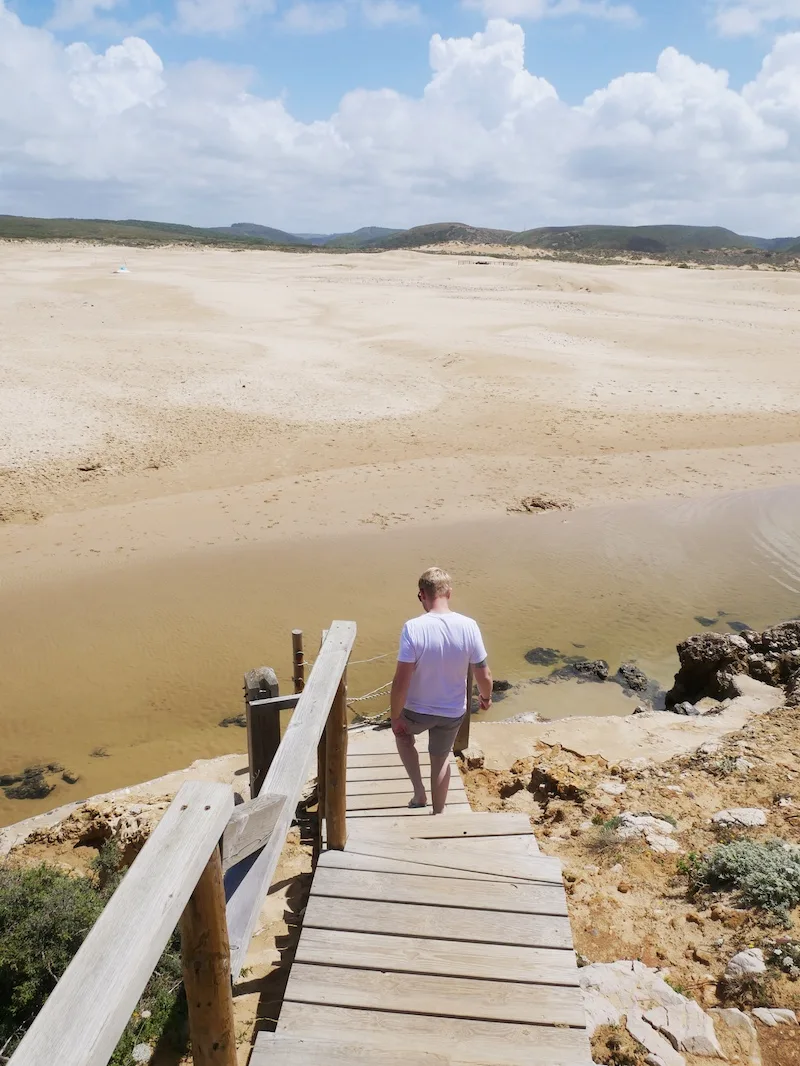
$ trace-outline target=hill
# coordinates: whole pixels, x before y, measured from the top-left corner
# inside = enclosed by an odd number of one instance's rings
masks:
[[[745,248],[754,247],[752,240],[720,227],[694,227],[675,225],[630,227],[620,226],[597,226],[588,225],[575,227],[547,227],[525,231],[514,236],[511,243],[529,247],[565,251],[581,251],[599,249],[658,254],[730,248]]]
[[[292,235],[263,227],[253,227],[275,236],[253,235],[235,227],[221,228],[201,228],[184,225],[136,220],[119,220],[56,218],[39,218],[5,215],[0,215],[0,238],[54,240],[85,240],[127,245],[148,245],[180,242],[221,246],[244,245],[258,247],[307,247]],[[236,224],[249,228],[250,224]]]
[[[331,235],[319,242],[327,248],[354,249],[365,247],[373,242],[407,231],[402,231],[381,227],[363,227],[355,231],[348,233]]]
[[[515,234],[511,231],[474,227],[461,223],[437,223],[415,227],[372,240],[361,246],[367,249],[383,250],[398,249],[411,249],[428,245],[456,242],[471,244],[509,244]]]
[[[272,243],[284,245],[298,244],[302,245],[312,243],[297,235],[262,225],[251,223],[236,223],[228,227],[213,227],[213,232],[229,235],[235,238],[254,238]]]

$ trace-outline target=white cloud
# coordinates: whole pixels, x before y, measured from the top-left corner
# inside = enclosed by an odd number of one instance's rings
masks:
[[[732,37],[753,35],[782,23],[787,24],[800,22],[800,0],[717,0],[717,9],[714,21],[717,28],[722,35]]]
[[[123,0],[56,0],[53,16],[49,23],[52,28],[66,30],[92,23],[97,19],[99,12],[108,12],[118,6]]]
[[[284,12],[280,25],[290,32],[310,35],[326,33],[342,29],[346,26],[348,19],[348,9],[345,3],[334,0],[298,0]]]
[[[781,36],[770,51],[756,79],[737,92],[725,74],[668,48],[653,71],[626,74],[573,107],[560,100],[554,86],[525,67],[523,28],[504,20],[491,20],[484,31],[467,38],[431,38],[431,76],[421,95],[407,96],[390,89],[348,92],[328,119],[305,123],[294,118],[282,99],[267,99],[251,91],[248,71],[205,61],[167,67],[146,40],[131,36],[101,53],[80,42],[66,47],[45,30],[25,25],[0,2],[0,162],[6,211],[23,214],[146,217],[213,225],[243,219],[307,231],[339,230],[364,224],[405,225],[452,218],[509,228],[594,221],[719,223],[766,235],[800,233],[800,34]]]
[[[411,24],[421,21],[421,11],[417,3],[405,3],[398,0],[362,0],[361,11],[366,21],[372,25],[382,27],[393,24]]]
[[[209,33],[226,32],[240,28],[252,19],[275,10],[275,0],[176,0],[176,28],[187,33]]]
[[[635,8],[629,3],[620,3],[615,0],[461,0],[466,7],[481,10],[488,18],[496,18],[537,20],[550,17],[581,16],[625,23],[634,23],[640,20]]]

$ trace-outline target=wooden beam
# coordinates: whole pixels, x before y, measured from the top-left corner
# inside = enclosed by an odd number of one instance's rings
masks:
[[[330,713],[326,730],[326,776],[325,799],[326,837],[327,848],[334,850],[343,850],[347,840],[347,803],[346,780],[348,732],[347,725],[347,681],[345,672],[342,676]]]
[[[251,701],[250,706],[255,709],[262,710],[274,709],[279,711],[295,709],[299,701],[299,694],[290,694],[290,695],[271,697],[272,698],[256,699]]]
[[[180,924],[183,977],[187,1000],[192,1057],[194,1066],[236,1066],[237,1060],[233,1003],[230,973],[230,952],[226,920],[221,855],[216,847],[183,913]]]
[[[247,672],[244,681],[251,798],[257,797],[262,787],[265,777],[280,743],[280,719],[278,710],[270,700],[280,694],[276,673],[269,666]],[[265,710],[257,709],[256,705],[269,699],[270,702]]]
[[[296,693],[302,693],[305,682],[305,667],[303,643],[303,631],[298,629],[292,631],[293,662],[294,670],[293,681]]]
[[[11,1061],[16,1066],[106,1066],[131,1015],[189,899],[219,841],[234,806],[232,787],[218,783],[188,782],[183,785],[22,1040]]]
[[[232,972],[234,980],[238,978],[256,922],[277,865],[303,787],[312,769],[319,741],[356,637],[355,622],[338,621],[333,623],[308,679],[304,690],[262,787],[265,792],[287,796],[287,801],[277,821],[270,840],[232,891],[228,899],[227,914],[232,956]]]
[[[470,736],[470,727],[472,708],[473,680],[473,668],[471,664],[468,668],[466,680],[466,713],[456,737],[453,750],[457,753],[461,753],[469,746]]]
[[[256,851],[266,845],[273,832],[286,797],[263,793],[256,798],[236,807],[222,836],[222,868],[224,873]]]

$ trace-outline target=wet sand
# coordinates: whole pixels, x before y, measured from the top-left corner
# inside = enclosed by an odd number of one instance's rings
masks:
[[[750,504],[676,499],[795,482],[800,452],[800,372],[794,339],[800,322],[800,278],[738,271],[690,272],[658,267],[592,267],[530,262],[495,270],[412,253],[338,257],[180,250],[144,251],[0,246],[0,516],[0,718],[4,739],[0,773],[56,758],[83,776],[37,804],[0,800],[0,822],[242,747],[243,734],[216,724],[238,709],[242,673],[268,662],[289,678],[288,629],[304,627],[311,651],[330,617],[355,617],[360,624],[358,658],[388,657],[351,670],[351,692],[359,695],[387,680],[398,626],[415,608],[413,579],[433,560],[453,568],[463,609],[477,614],[486,630],[497,675],[519,680],[537,673],[523,658],[530,646],[546,645],[618,661],[633,657],[662,682],[669,681],[674,643],[698,627],[692,616],[722,610],[757,627],[797,612],[796,496],[777,492]],[[535,492],[550,495],[579,509],[542,515],[508,514]],[[544,714],[580,713],[548,687]],[[673,501],[618,510],[611,503],[667,497]],[[124,257],[132,273],[111,276]]]

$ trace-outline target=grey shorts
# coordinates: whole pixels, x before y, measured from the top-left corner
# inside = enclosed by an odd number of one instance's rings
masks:
[[[448,716],[423,714],[406,708],[401,715],[409,733],[415,736],[428,731],[428,749],[430,754],[441,757],[452,751],[458,731],[462,723],[464,716],[453,718]]]

